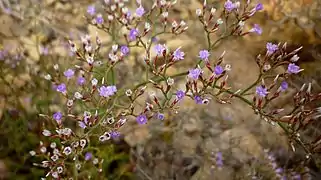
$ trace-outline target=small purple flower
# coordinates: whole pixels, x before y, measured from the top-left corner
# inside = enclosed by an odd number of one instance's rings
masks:
[[[113,139],[116,139],[120,137],[120,133],[117,131],[112,131],[110,134]]]
[[[69,79],[73,77],[74,75],[74,71],[71,69],[69,69],[64,72],[64,76],[68,78],[66,79]]]
[[[225,8],[227,12],[231,12],[235,7],[234,3],[229,0],[227,0],[224,5],[224,9]]]
[[[176,93],[176,98],[178,101],[182,100],[185,96],[185,92],[181,90],[178,90]]]
[[[157,56],[161,56],[166,49],[164,45],[158,44],[156,45],[155,45],[154,49]]]
[[[258,86],[256,89],[256,94],[261,97],[265,97],[268,93],[267,88],[266,88],[263,86]]]
[[[263,10],[263,4],[262,3],[258,3],[255,8],[256,12],[257,11]]]
[[[173,58],[175,61],[179,60],[183,60],[184,58],[185,53],[180,50],[180,48],[177,48],[173,53]]]
[[[41,46],[40,49],[40,54],[44,55],[48,55],[49,51],[49,48],[47,47]]]
[[[96,13],[96,9],[94,5],[90,5],[92,6],[88,6],[87,11],[87,13],[91,15],[92,16]]]
[[[101,86],[98,91],[99,91],[99,95],[103,97],[107,97],[111,96],[115,94],[117,90],[116,86],[106,86],[108,87],[104,86]]]
[[[88,152],[85,154],[85,159],[86,161],[90,160],[93,156],[92,153]]]
[[[280,86],[280,90],[282,91],[286,91],[284,90],[288,89],[288,83],[286,81],[282,81]]]
[[[147,118],[145,114],[140,114],[142,115],[137,116],[136,120],[138,124],[146,124],[147,122]]]
[[[151,41],[155,43],[159,41],[158,40],[157,37],[152,37]]]
[[[223,165],[223,159],[222,152],[218,152],[217,154],[216,152],[216,164],[218,167],[222,167]]]
[[[272,54],[278,50],[278,45],[274,44],[273,44],[269,42],[269,43],[266,44],[267,53],[270,54]]]
[[[104,20],[101,14],[99,14],[96,16],[96,20],[97,24],[103,24],[104,22]]]
[[[201,74],[202,72],[203,71],[199,68],[197,68],[189,70],[189,72],[188,77],[194,80],[197,80]]]
[[[296,74],[300,72],[300,67],[294,64],[295,63],[291,63],[288,65],[287,72],[290,74]]]
[[[164,114],[160,113],[157,113],[157,119],[162,120],[164,120],[165,117]]]
[[[0,60],[4,60],[5,58],[8,54],[9,53],[5,50],[0,50]]]
[[[60,122],[62,118],[62,116],[63,116],[61,112],[57,112],[53,114],[53,119],[57,121],[58,122]]]
[[[249,31],[252,32],[253,32],[259,35],[261,35],[263,31],[261,27],[257,24],[254,24],[253,28]]]
[[[194,99],[196,104],[203,104],[203,101],[201,97],[199,96],[195,96]]]
[[[133,41],[136,40],[136,39],[139,34],[139,33],[138,29],[131,29],[129,33],[129,40]]]
[[[278,168],[274,171],[278,174],[279,174],[283,173],[283,169],[282,168]]]
[[[59,84],[56,88],[57,91],[63,93],[67,92],[66,91],[66,85],[64,83],[60,83],[62,84]]]
[[[142,17],[144,15],[145,11],[145,9],[140,5],[136,10],[135,12],[137,17]]]
[[[222,66],[218,65],[216,67],[215,65],[214,71],[215,75],[219,76],[220,75],[224,72],[224,68]]]
[[[206,50],[203,50],[199,51],[199,56],[197,56],[203,60],[206,60],[207,62],[209,55],[210,57],[210,53]]]
[[[83,85],[85,82],[85,78],[81,76],[82,77],[78,77],[77,81],[78,85]]]
[[[87,126],[85,122],[81,121],[79,121],[78,124],[80,128],[85,129]]]
[[[129,54],[129,50],[128,46],[124,45],[122,46],[121,46],[120,50],[122,55],[127,56]]]

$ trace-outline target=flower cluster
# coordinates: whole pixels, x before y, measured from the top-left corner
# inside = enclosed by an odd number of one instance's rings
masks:
[[[184,51],[184,47],[168,48],[166,44],[162,44],[155,42],[159,35],[166,33],[177,36],[188,30],[188,26],[184,20],[177,21],[169,19],[169,14],[176,1],[155,0],[152,7],[146,7],[138,0],[136,9],[132,13],[127,6],[127,1],[111,1],[105,0],[100,9],[93,5],[88,7],[86,17],[88,22],[112,37],[113,41],[108,50],[107,56],[101,52],[104,44],[97,34],[95,38],[87,34],[81,38],[81,45],[69,40],[70,51],[74,54],[77,60],[73,66],[65,69],[61,72],[59,65],[54,65],[56,74],[48,74],[45,79],[51,82],[53,86],[65,103],[63,108],[49,115],[41,114],[40,116],[55,124],[55,130],[44,129],[41,134],[56,144],[49,147],[44,143],[40,143],[38,150],[29,153],[46,158],[40,165],[48,169],[47,175],[57,179],[68,177],[81,176],[88,179],[89,173],[78,173],[81,168],[89,163],[94,165],[99,173],[103,170],[103,158],[99,157],[99,148],[93,147],[108,142],[121,136],[120,128],[125,125],[128,119],[135,119],[138,125],[144,126],[150,121],[170,121],[166,116],[168,111],[176,112],[187,98],[202,106],[210,103],[213,99],[221,104],[231,103],[233,99],[238,98],[253,108],[254,112],[273,124],[278,123],[290,137],[296,135],[302,124],[295,125],[303,120],[315,118],[321,114],[319,109],[305,110],[304,105],[321,99],[321,95],[312,95],[310,84],[306,91],[303,87],[294,98],[295,102],[295,109],[288,115],[281,114],[282,109],[272,109],[267,106],[288,89],[290,77],[299,73],[303,70],[296,64],[299,48],[287,54],[286,45],[267,43],[265,55],[257,55],[256,62],[260,71],[258,78],[247,88],[234,91],[229,85],[228,78],[231,65],[224,62],[225,52],[215,58],[212,52],[219,42],[231,36],[240,37],[253,33],[260,35],[263,31],[257,23],[249,30],[244,30],[244,23],[257,12],[263,9],[262,3],[250,8],[249,0],[241,9],[241,3],[227,0],[224,5],[224,9],[220,12],[214,8],[209,8],[205,0],[202,8],[196,10],[196,14],[207,36],[207,47],[200,49],[198,54],[189,55],[193,60],[197,59],[194,66],[182,72],[169,76],[167,70],[187,58],[188,54]],[[133,47],[141,48],[144,52],[145,71],[141,82],[131,82],[130,86],[123,85],[123,80],[117,79],[117,66],[127,61]],[[177,77],[186,77],[185,88],[177,88]],[[218,152],[215,157],[218,168],[223,165],[222,153]],[[272,75],[274,69],[284,67],[284,73]],[[76,129],[67,126],[71,121],[78,125]],[[223,26],[228,20],[233,22],[227,29]],[[220,37],[215,41],[211,38],[213,33]],[[284,127],[284,122],[294,125],[290,128]],[[301,142],[300,136],[295,136],[295,142]]]

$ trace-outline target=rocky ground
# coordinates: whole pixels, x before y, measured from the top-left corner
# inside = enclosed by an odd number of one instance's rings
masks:
[[[132,147],[132,155],[137,163],[136,171],[140,179],[159,180],[178,179],[176,180],[249,179],[253,176],[255,163],[250,163],[258,159],[264,159],[264,148],[288,150],[287,141],[281,129],[276,126],[272,126],[264,121],[254,114],[252,110],[237,100],[230,105],[223,105],[213,101],[209,104],[196,106],[194,102],[186,99],[183,106],[177,114],[169,114],[168,116],[172,122],[170,127],[160,122],[153,122],[145,126],[139,126],[133,121],[123,128],[125,141]],[[254,81],[258,73],[254,59],[256,54],[265,49],[265,41],[285,41],[293,45],[303,44],[309,46],[308,52],[314,52],[312,62],[316,68],[310,71],[306,76],[311,78],[319,76],[321,60],[321,52],[319,46],[321,33],[321,6],[318,0],[262,0],[266,9],[251,21],[257,22],[263,26],[264,32],[262,36],[250,36],[243,39],[235,39],[222,42],[212,55],[217,58],[222,52],[226,51],[224,63],[231,64],[232,70],[229,74],[229,81],[231,86],[236,89],[242,88]],[[82,14],[87,6],[94,1],[83,0],[75,2],[71,1],[59,1],[47,0],[42,3],[45,8],[38,9],[40,15],[35,16],[30,8],[25,9],[27,15],[21,16],[17,10],[8,16],[3,11],[0,15],[1,26],[0,31],[1,43],[15,47],[21,44],[28,50],[32,64],[36,65],[40,59],[36,43],[40,41],[46,46],[52,47],[52,53],[58,53],[62,56],[67,55],[63,50],[63,40],[71,34],[75,34],[86,31],[92,33],[97,31],[93,26],[86,26]],[[201,7],[202,2],[195,0],[178,0],[176,16],[186,20],[189,25],[189,31],[178,39],[167,36],[159,37],[171,48],[182,46],[182,50],[196,56],[199,50],[205,47],[205,37],[200,23],[195,19],[191,18],[190,14],[195,12],[196,8]],[[217,167],[215,157],[217,152],[222,152],[224,166],[221,168]],[[182,68],[187,67],[194,61],[190,56],[182,66]],[[208,5],[219,5],[220,0],[209,0]],[[137,57],[132,57],[132,62],[128,63],[131,69],[135,66],[134,59]],[[103,41],[107,42],[111,39],[104,36]],[[168,73],[179,71],[179,69],[171,69]],[[28,1],[23,1],[28,8]]]

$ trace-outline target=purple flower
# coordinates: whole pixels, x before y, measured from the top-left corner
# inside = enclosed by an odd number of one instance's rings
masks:
[[[151,41],[155,43],[156,42],[158,41],[157,37],[152,37]]]
[[[140,5],[141,6],[137,8],[135,14],[136,12],[137,17],[142,17],[144,15],[145,11],[145,9]]]
[[[96,12],[95,6],[93,5],[89,6],[87,8],[87,13],[93,16]]]
[[[283,170],[282,168],[278,168],[274,171],[278,174],[280,174],[284,171]]]
[[[262,3],[258,3],[255,8],[256,12],[257,11],[263,10],[263,4]]]
[[[116,86],[106,86],[108,87],[104,86],[101,86],[98,91],[99,91],[99,95],[103,97],[108,97],[114,95],[117,90]]]
[[[181,90],[178,90],[176,93],[176,98],[178,101],[182,100],[185,96],[185,92]]]
[[[165,117],[164,114],[160,113],[157,113],[157,119],[162,120],[164,120]]]
[[[69,79],[73,77],[74,75],[74,71],[71,69],[69,69],[64,72],[64,76],[68,78],[66,79]]]
[[[166,49],[164,45],[158,44],[156,45],[155,45],[154,49],[157,56],[161,56]]]
[[[5,50],[1,50],[0,53],[0,60],[4,60],[5,58],[8,54],[9,53]]]
[[[136,40],[136,39],[139,34],[139,33],[138,29],[131,29],[129,33],[129,40],[133,41]]]
[[[234,3],[229,0],[227,0],[224,5],[224,9],[225,8],[227,12],[231,12],[235,7]]]
[[[222,66],[218,65],[216,67],[215,65],[214,71],[215,75],[219,76],[220,75],[224,72],[224,68]]]
[[[85,78],[83,77],[78,77],[77,81],[78,85],[83,85],[85,82]]]
[[[269,42],[269,43],[266,44],[267,53],[270,54],[272,54],[278,50],[278,45],[274,44],[273,44]]]
[[[88,152],[85,154],[85,160],[87,161],[91,159],[92,157],[92,153]]]
[[[284,90],[288,89],[288,83],[286,81],[282,81],[280,86],[280,90],[282,91],[286,91]]]
[[[259,34],[257,35],[261,35],[263,30],[262,29],[258,24],[254,24],[253,28],[248,32],[253,32]]]
[[[63,93],[67,92],[66,91],[66,85],[64,83],[60,83],[62,84],[59,84],[56,88],[57,91]]]
[[[263,86],[258,86],[256,89],[256,94],[261,97],[265,97],[268,93],[267,88],[266,88]]]
[[[175,61],[179,60],[183,60],[184,58],[185,53],[180,50],[180,48],[177,48],[173,53],[173,58]]]
[[[199,96],[195,96],[194,99],[196,104],[202,104],[203,102],[202,98]]]
[[[112,131],[110,134],[113,139],[116,139],[120,137],[120,133],[117,131]]]
[[[208,60],[208,58],[210,55],[210,53],[206,50],[201,50],[199,53],[199,57],[203,60]]]
[[[222,167],[223,165],[223,159],[222,152],[218,152],[217,154],[216,152],[216,164],[218,167]]]
[[[58,122],[60,122],[62,118],[62,116],[63,116],[61,112],[57,112],[53,114],[53,119],[57,121]]]
[[[104,20],[101,14],[98,14],[96,18],[97,25],[98,24],[103,24]]]
[[[123,45],[124,46],[121,46],[120,50],[122,55],[127,56],[129,53],[129,48],[127,46]]]
[[[201,74],[202,72],[203,71],[199,68],[197,68],[189,70],[189,72],[188,77],[194,80],[197,80]]]
[[[85,122],[81,121],[80,120],[78,124],[80,128],[85,129],[87,126]]]
[[[147,118],[145,114],[140,114],[142,115],[137,116],[136,120],[138,124],[146,124],[147,122]]]
[[[40,54],[44,55],[48,55],[49,51],[49,48],[47,47],[41,46],[40,49]]]
[[[300,67],[294,64],[295,63],[291,63],[288,65],[287,72],[290,74],[296,74],[300,72]]]

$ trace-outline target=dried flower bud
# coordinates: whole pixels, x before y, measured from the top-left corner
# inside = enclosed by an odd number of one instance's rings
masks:
[[[199,17],[203,16],[202,15],[202,11],[199,7],[197,10],[196,8],[196,15]]]
[[[211,8],[210,12],[212,16],[214,16],[216,11],[216,9],[215,8]]]
[[[219,18],[216,23],[219,25],[223,24],[224,23],[222,19],[220,18]]]
[[[132,93],[131,89],[127,89],[125,93],[127,95],[125,96],[129,96],[128,97],[132,95]]]
[[[172,86],[174,83],[174,79],[173,79],[169,77],[167,80],[167,84],[170,86]]]
[[[52,78],[50,74],[48,74],[43,77],[47,80],[51,80]]]

